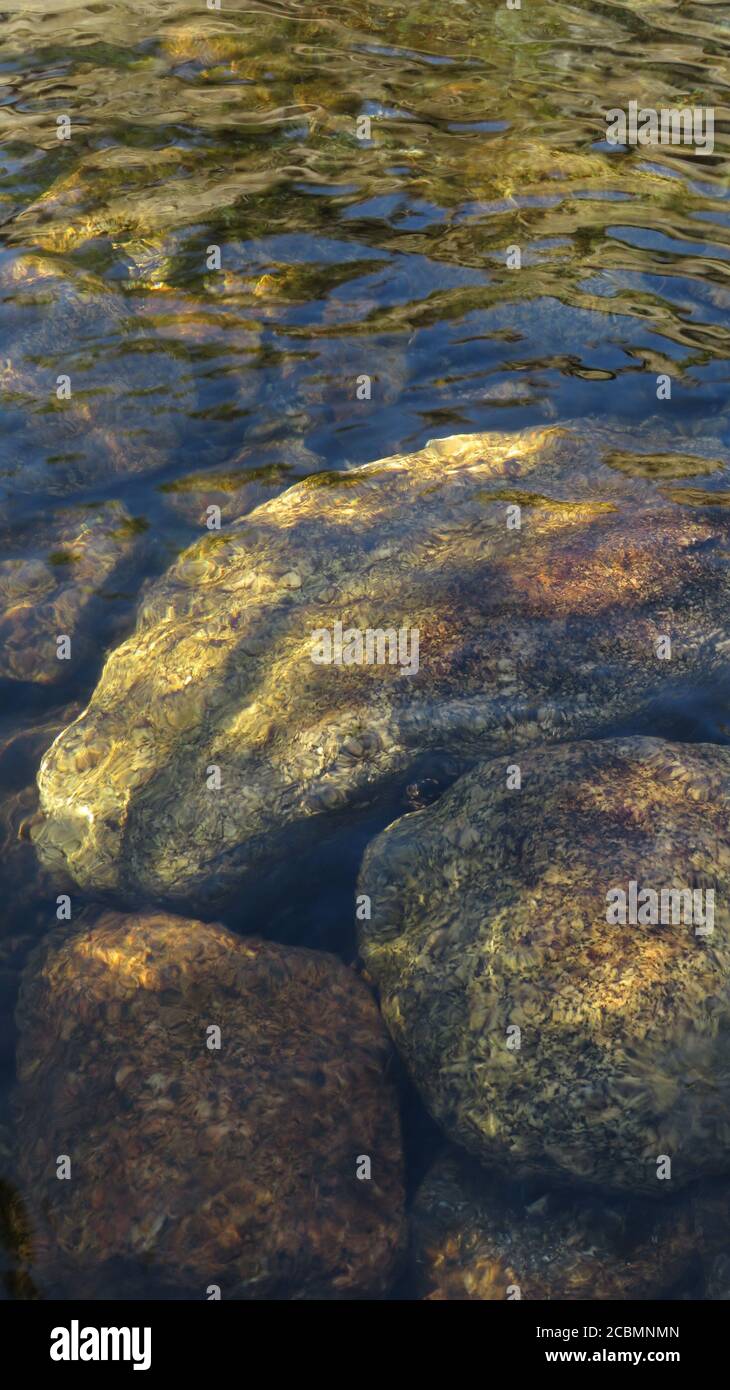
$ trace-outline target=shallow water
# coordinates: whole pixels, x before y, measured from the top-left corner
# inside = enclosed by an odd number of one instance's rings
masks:
[[[39,526],[65,507],[120,500],[142,541],[133,565],[106,578],[94,614],[92,647],[80,670],[62,688],[15,680],[0,685],[0,772],[7,856],[0,989],[10,1010],[22,953],[43,928],[46,906],[23,895],[30,869],[14,838],[33,805],[21,796],[70,704],[87,700],[107,650],[129,629],[142,585],[204,528],[207,502],[220,503],[225,521],[299,478],[420,447],[431,437],[601,417],[629,427],[639,457],[617,460],[617,470],[647,472],[641,437],[651,421],[672,429],[678,454],[652,464],[656,485],[690,507],[730,503],[728,372],[730,340],[730,9],[716,3],[560,3],[524,0],[522,10],[464,0],[343,4],[225,2],[220,15],[177,0],[86,5],[68,0],[13,0],[4,10],[0,70],[0,543],[10,555],[65,563]],[[234,924],[353,956],[351,892],[362,846],[401,806],[384,808],[342,848],[337,864],[308,862],[297,892]],[[632,101],[651,107],[701,105],[715,108],[715,151],[702,156],[685,147],[608,146],[604,112]],[[699,688],[653,717],[652,732],[726,742],[730,736],[724,692]],[[422,1170],[434,1133],[413,1097],[406,1104],[411,1182]],[[79,421],[62,438],[48,404],[64,371],[72,380]],[[715,441],[720,466],[708,474],[685,463],[698,436]],[[2,1029],[4,1095],[13,1073],[13,1033]],[[671,401],[656,399],[660,373],[672,376]],[[522,269],[507,268],[507,247],[521,247]],[[362,375],[372,378],[372,399],[357,399]],[[71,119],[71,139],[59,141],[57,119]],[[220,247],[221,270],[208,269],[209,247]]]

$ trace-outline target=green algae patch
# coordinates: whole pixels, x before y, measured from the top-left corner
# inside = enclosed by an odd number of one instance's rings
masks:
[[[713,459],[684,452],[671,452],[656,454],[617,451],[607,453],[605,461],[610,467],[634,477],[640,477],[669,480],[687,477],[702,476],[727,468],[727,464],[720,459]]]

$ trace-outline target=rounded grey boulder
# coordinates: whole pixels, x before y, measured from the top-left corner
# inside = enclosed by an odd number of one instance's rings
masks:
[[[385,1021],[430,1111],[448,1135],[503,1175],[582,1182],[663,1197],[700,1177],[730,1172],[730,749],[707,745],[677,745],[650,738],[626,738],[540,748],[484,763],[462,778],[432,807],[401,818],[370,844],[365,856],[358,890],[371,898],[371,920],[360,922],[362,958],[379,989]]]

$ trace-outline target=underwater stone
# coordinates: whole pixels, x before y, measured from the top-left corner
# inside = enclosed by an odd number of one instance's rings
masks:
[[[730,750],[712,745],[679,745],[648,738],[627,738],[532,749],[521,753],[522,790],[508,789],[504,760],[486,762],[455,783],[434,806],[399,819],[369,845],[357,891],[371,896],[371,921],[360,923],[360,950],[369,976],[379,988],[384,1019],[430,1112],[452,1139],[504,1176],[576,1181],[663,1198],[697,1178],[730,1172]],[[693,887],[702,892],[698,920],[667,908],[658,924],[644,923],[626,905],[625,922],[615,919],[617,889],[629,898],[632,880],[641,891]]]
[[[193,406],[192,388],[184,368],[132,313],[128,303],[93,276],[58,260],[35,255],[17,256],[0,268],[0,289],[3,293],[5,326],[0,359],[0,387],[5,447],[0,468],[0,500],[42,492],[62,496],[93,486],[154,471],[164,464],[181,438],[180,421]]]
[[[439,1157],[423,1182],[414,1201],[411,1226],[411,1271],[415,1296],[432,1300],[474,1300],[623,1301],[678,1296],[680,1286],[691,1291],[699,1269],[715,1270],[716,1252],[725,1249],[730,1231],[730,1181],[717,1179],[659,1205],[637,1198],[570,1191],[521,1190],[486,1173],[475,1161],[453,1149]]]
[[[637,439],[592,423],[585,427],[454,437],[354,470],[313,476],[185,552],[141,602],[136,632],[110,655],[86,712],[58,740],[43,762],[39,782],[45,821],[36,842],[45,863],[65,867],[82,887],[133,907],[148,902],[219,911],[228,897],[343,829],[349,834],[356,817],[425,775],[448,782],[483,757],[529,744],[593,734],[647,710],[657,692],[668,699],[728,667],[727,613],[730,584],[727,513],[666,502],[653,479],[629,477],[601,461]],[[399,664],[316,664],[312,632],[342,629],[419,631],[419,666],[413,674]],[[508,529],[508,506],[521,505],[521,529]],[[671,661],[657,656],[658,642],[671,635]],[[708,470],[716,467],[716,441],[706,444]],[[667,449],[661,434],[646,447]],[[221,770],[211,788],[209,768]]]
[[[102,597],[105,587],[129,577],[140,550],[140,533],[123,505],[116,501],[93,506],[61,509],[51,520],[36,520],[21,528],[0,532],[4,558],[0,562],[0,678],[55,686],[78,676],[79,666],[99,651],[98,636],[118,637],[118,632],[104,632],[105,607]],[[59,659],[58,637],[69,637],[69,659]]]
[[[225,928],[159,914],[131,918],[108,912],[92,928],[62,929],[39,946],[26,967],[18,1010],[18,1159],[20,1183],[33,1235],[27,1265],[34,1282],[71,1297],[149,1296],[149,1288],[205,1299],[208,1285],[218,1284],[223,1298],[380,1296],[389,1289],[401,1251],[403,1199],[399,1121],[395,1094],[386,1073],[391,1048],[369,990],[350,969],[328,954],[237,937]],[[56,1178],[58,1154],[71,1157],[71,1181]],[[370,1158],[370,1178],[356,1175],[362,1157]]]

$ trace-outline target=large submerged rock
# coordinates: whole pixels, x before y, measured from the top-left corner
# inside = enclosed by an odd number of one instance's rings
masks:
[[[691,1294],[718,1269],[718,1253],[726,1249],[730,1230],[730,1181],[721,1178],[657,1206],[642,1199],[533,1190],[528,1192],[486,1174],[473,1160],[451,1149],[436,1161],[417,1193],[412,1214],[412,1289],[418,1297],[434,1300],[632,1301]]]
[[[485,755],[522,745],[590,734],[647,708],[658,690],[666,697],[727,668],[728,650],[728,514],[719,509],[684,508],[663,498],[649,472],[612,466],[627,440],[598,427],[456,437],[349,472],[314,476],[187,551],[141,603],[136,633],[110,656],[87,710],[48,752],[39,777],[46,822],[37,844],[47,864],[66,866],[82,887],[130,902],[194,903],[200,911],[238,889],[243,876],[276,866],[352,820],[356,811],[411,783],[425,764],[450,780]],[[695,470],[719,468],[710,446],[696,442]],[[332,665],[312,660],[327,655],[322,630],[330,635]],[[368,632],[393,632],[380,651]],[[340,622],[345,640],[340,664],[335,645]]]
[[[361,924],[361,954],[380,991],[384,1018],[429,1109],[451,1137],[503,1174],[593,1183],[663,1197],[699,1177],[730,1171],[730,749],[634,737],[525,750],[520,758],[521,789],[511,788],[504,759],[485,763],[458,781],[434,806],[398,820],[367,848],[359,889],[371,897],[372,919]],[[696,900],[661,900],[661,890],[697,889]]]
[[[139,1296],[153,1284],[159,1292],[203,1299],[210,1285],[219,1285],[222,1298],[379,1296],[391,1286],[401,1248],[403,1198],[398,1110],[387,1072],[390,1044],[366,985],[333,956],[237,937],[224,928],[159,914],[132,918],[110,913],[89,927],[55,934],[40,946],[26,968],[18,1011],[18,1165],[32,1233],[29,1272],[44,1290],[80,1297]],[[61,1154],[70,1159],[70,1179],[56,1177]]]

